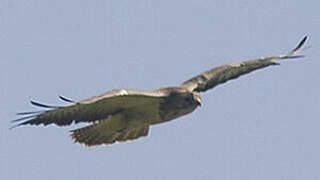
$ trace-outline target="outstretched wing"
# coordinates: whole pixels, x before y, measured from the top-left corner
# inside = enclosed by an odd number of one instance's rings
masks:
[[[93,146],[102,144],[106,144],[106,145],[129,140],[133,140],[148,135],[149,125],[145,124],[140,124],[142,125],[132,128],[127,128],[125,122],[120,118],[123,118],[121,114],[112,116],[95,124],[85,127],[71,131],[71,137],[75,142],[83,144],[87,146]]]
[[[297,55],[297,53],[303,49],[304,44],[307,39],[306,35],[293,50],[288,53],[284,55],[273,56],[269,57],[251,60],[235,63],[227,64],[214,68],[203,73],[184,82],[180,87],[186,88],[190,91],[196,91],[201,92],[213,88],[219,84],[224,83],[229,80],[234,79],[242,75],[252,72],[252,71],[267,67],[271,65],[279,65],[278,60],[298,58],[305,57],[302,55]]]
[[[51,106],[31,101],[33,105],[48,109],[50,110],[29,112],[18,113],[18,115],[22,115],[23,117],[13,121],[17,123],[13,128],[18,126],[25,125],[37,125],[44,124],[42,125],[55,124],[61,126],[69,125],[74,122],[76,123],[81,122],[93,122],[108,118],[110,116],[120,113],[128,108],[142,105],[146,105],[150,104],[157,103],[167,96],[166,92],[158,90],[156,91],[142,91],[128,90],[123,89],[119,90],[114,90],[98,96],[75,103],[65,107]],[[74,102],[63,97],[59,97],[65,101]]]

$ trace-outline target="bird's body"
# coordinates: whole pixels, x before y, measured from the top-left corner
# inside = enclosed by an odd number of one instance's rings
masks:
[[[17,114],[26,116],[13,121],[19,123],[13,127],[27,124],[34,125],[42,125],[54,124],[61,126],[69,125],[73,123],[86,122],[91,123],[91,125],[71,131],[71,136],[74,141],[90,146],[132,140],[148,135],[149,126],[152,125],[172,120],[192,112],[201,104],[200,95],[199,93],[215,87],[217,85],[238,77],[249,72],[272,65],[278,65],[278,60],[303,57],[295,54],[301,50],[306,38],[305,36],[297,47],[287,54],[283,55],[275,56],[228,64],[214,68],[186,81],[179,86],[158,89],[153,91],[127,90],[128,89],[113,90],[101,95],[77,102],[72,101],[63,97],[59,97],[63,100],[72,103],[68,106],[63,107],[51,106],[31,101],[31,104],[50,109],[45,111],[19,113]]]

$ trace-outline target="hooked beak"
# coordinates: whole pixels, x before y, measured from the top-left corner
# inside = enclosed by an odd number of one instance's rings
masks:
[[[198,106],[201,106],[201,98],[199,93],[197,92],[193,92],[193,98],[195,102],[196,102]]]
[[[197,105],[200,106],[201,106],[201,98],[200,97],[196,99]]]

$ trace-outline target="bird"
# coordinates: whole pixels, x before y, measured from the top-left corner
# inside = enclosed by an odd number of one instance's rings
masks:
[[[80,123],[87,123],[87,126],[76,129],[70,131],[70,136],[74,142],[87,146],[110,145],[119,142],[134,140],[148,135],[150,126],[161,123],[167,122],[190,113],[194,111],[197,107],[201,106],[201,100],[200,93],[204,92],[228,81],[262,68],[279,65],[281,60],[301,58],[305,56],[298,53],[307,48],[304,45],[308,36],[304,36],[294,49],[285,54],[258,58],[244,61],[225,64],[206,71],[190,79],[175,87],[168,87],[147,91],[142,90],[122,89],[112,90],[100,95],[80,101],[75,101],[60,95],[60,99],[69,103],[67,106],[54,106],[34,101],[30,101],[32,105],[45,109],[38,111],[16,113],[21,117],[12,121],[15,124],[10,128],[14,128],[24,125],[47,125],[54,124],[58,126],[65,126]]]

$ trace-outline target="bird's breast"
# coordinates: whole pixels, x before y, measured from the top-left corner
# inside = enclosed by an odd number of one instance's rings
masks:
[[[132,126],[132,127],[141,125],[142,124],[156,124],[172,120],[179,117],[187,114],[192,112],[192,111],[196,109],[197,105],[198,104],[187,104],[183,101],[181,101],[177,99],[171,99],[169,100],[165,100],[156,102],[148,103],[130,108],[125,110],[124,113],[125,119],[127,119],[128,126]]]

